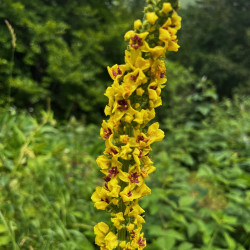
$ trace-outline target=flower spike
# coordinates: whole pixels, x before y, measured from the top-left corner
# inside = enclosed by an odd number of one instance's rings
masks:
[[[151,193],[150,188],[146,185],[145,180],[156,169],[149,155],[152,149],[151,144],[164,138],[164,133],[159,127],[159,123],[148,124],[155,116],[155,108],[162,104],[161,91],[167,81],[164,57],[167,51],[179,51],[177,32],[181,26],[181,20],[176,11],[179,5],[178,0],[148,0],[143,21],[137,19],[134,23],[134,30],[128,31],[125,35],[125,40],[129,43],[126,51],[124,64],[108,67],[108,72],[114,83],[107,89],[105,94],[109,100],[104,113],[109,117],[108,121],[103,121],[100,136],[105,142],[106,148],[103,155],[97,158],[97,163],[104,175],[103,187],[97,187],[91,198],[96,208],[110,212],[111,218],[110,226],[101,221],[93,228],[96,235],[95,243],[103,250],[118,249],[123,250],[144,249],[147,244],[142,229],[142,224],[145,223],[144,211],[139,204],[139,199]]]

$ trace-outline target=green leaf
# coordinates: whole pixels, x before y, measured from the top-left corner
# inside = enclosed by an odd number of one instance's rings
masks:
[[[7,230],[5,226],[1,224],[0,225],[0,233],[7,232]]]
[[[234,250],[236,246],[236,243],[234,239],[226,232],[223,233],[223,234],[229,248],[229,250]]]
[[[195,224],[191,223],[192,224],[188,224],[187,229],[188,233],[188,237],[191,238],[195,235],[198,230],[197,226]]]
[[[167,237],[171,237],[176,239],[179,240],[183,240],[185,239],[184,235],[180,233],[173,229],[170,229],[166,231],[166,235]]]
[[[156,240],[157,244],[159,247],[159,249],[165,250],[169,250],[173,249],[174,246],[176,242],[175,238],[170,237],[166,236],[164,237],[160,237]]]
[[[179,201],[179,206],[181,207],[185,207],[189,206],[195,201],[194,197],[188,196],[184,196],[180,198]]]
[[[0,246],[4,246],[4,245],[8,244],[8,243],[10,240],[9,236],[0,236]]]
[[[193,249],[193,244],[192,244],[188,242],[183,242],[178,248],[178,250],[186,250]]]

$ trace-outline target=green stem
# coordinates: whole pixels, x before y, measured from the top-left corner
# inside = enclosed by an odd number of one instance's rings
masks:
[[[15,48],[12,48],[11,62],[10,75],[10,79],[11,81],[13,76],[14,60],[14,56]],[[10,107],[11,101],[11,83],[9,80],[8,84],[7,95],[7,106]]]

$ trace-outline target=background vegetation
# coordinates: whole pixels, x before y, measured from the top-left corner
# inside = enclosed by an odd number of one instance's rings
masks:
[[[0,249],[40,249],[91,250],[97,249],[94,244],[93,226],[105,215],[94,209],[90,196],[97,185],[103,182],[95,162],[96,157],[104,150],[103,142],[99,138],[100,123],[104,117],[103,110],[107,100],[103,95],[105,88],[111,83],[105,66],[122,63],[125,45],[122,41],[125,31],[131,28],[134,19],[142,17],[144,0],[129,0],[61,1],[57,0],[47,1],[6,0],[0,3],[0,203]],[[176,54],[167,54],[168,85],[163,92],[164,105],[159,108],[157,117],[166,135],[164,141],[155,145],[152,156],[157,170],[148,182],[153,194],[144,198],[141,205],[145,208],[145,232],[148,242],[148,249],[156,250],[220,249],[239,250],[250,249],[250,125],[249,21],[250,5],[248,1],[234,0],[223,1],[209,0],[183,1],[183,28],[180,35],[181,50]],[[17,46],[13,52],[10,33],[5,23],[6,18],[13,26],[17,39]]]

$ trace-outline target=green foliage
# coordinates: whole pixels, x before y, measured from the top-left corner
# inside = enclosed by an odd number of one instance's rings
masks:
[[[180,112],[178,116],[165,118],[166,139],[154,147],[152,155],[157,171],[148,179],[148,184],[152,189],[152,194],[143,198],[141,206],[145,209],[145,231],[148,242],[147,249],[240,249],[245,249],[249,246],[250,220],[250,181],[249,177],[250,127],[249,100],[237,98],[232,102],[226,99],[222,104],[217,102],[214,88],[203,78],[182,104],[185,108],[177,108]],[[58,126],[50,112],[43,112],[39,121],[24,113],[16,113],[15,108],[8,111],[2,109],[0,113],[0,213],[0,245],[6,249],[28,249],[32,247],[36,249],[95,249],[94,244],[93,226],[103,213],[99,214],[90,200],[90,196],[96,186],[104,183],[94,160],[104,149],[103,141],[98,139],[99,128],[93,125],[83,126],[73,118],[65,126]]]
[[[95,146],[93,142],[89,145],[90,138],[86,139],[86,135],[93,129],[86,130],[83,126],[72,120],[66,127],[59,129],[55,127],[55,120],[50,112],[43,112],[40,122],[23,113],[17,115],[14,109],[11,113],[2,111],[0,117],[0,133],[1,141],[0,146],[1,150],[0,157],[0,246],[5,246],[5,249],[54,249],[93,249],[93,220],[95,212],[90,197],[94,189],[97,171],[93,157],[85,150]],[[97,136],[98,131],[92,132]]]
[[[73,1],[48,1],[6,0],[1,3],[0,16],[0,107],[8,101],[9,89],[11,85],[12,104],[0,109],[0,249],[56,249],[95,250],[93,228],[97,221],[106,221],[93,206],[90,197],[97,185],[102,185],[103,181],[95,162],[96,157],[104,150],[103,141],[98,139],[100,126],[88,124],[93,121],[100,124],[107,99],[102,95],[109,82],[105,66],[123,62],[123,33],[133,25],[131,20],[140,17],[144,1],[121,0]],[[167,61],[167,85],[163,92],[163,106],[159,108],[157,117],[166,133],[166,139],[153,148],[152,157],[157,169],[147,182],[152,189],[152,195],[144,198],[141,205],[145,210],[145,232],[148,243],[147,249],[178,250],[198,249],[207,250],[225,249],[236,250],[248,249],[250,244],[250,168],[250,106],[249,99],[236,95],[233,100],[218,101],[216,90],[206,77],[198,77],[192,73],[191,67],[201,76],[205,75],[215,83],[220,95],[230,95],[233,89],[246,95],[249,90],[248,54],[249,44],[248,1],[227,1],[203,0],[195,7],[188,7],[183,14],[183,31],[181,41],[180,61],[185,67],[176,62]],[[11,36],[3,20],[8,19],[18,36],[13,66]],[[73,118],[63,125],[55,121],[70,118],[73,114],[78,118],[82,116],[82,122]],[[19,108],[34,109],[35,116],[23,111]],[[51,111],[41,112],[45,106],[52,107],[56,120]]]
[[[124,33],[132,26],[132,21],[127,21],[131,10],[126,5],[124,0],[123,5],[117,1],[104,0],[90,1],[52,1],[32,1],[22,0],[18,2],[14,0],[8,0],[1,2],[0,17],[0,90],[0,96],[2,100],[7,100],[9,86],[11,86],[11,95],[13,104],[19,108],[34,109],[37,115],[43,109],[47,107],[47,100],[51,99],[51,105],[58,119],[67,119],[72,115],[79,117],[83,115],[88,122],[99,121],[103,114],[103,107],[106,103],[106,99],[103,94],[110,80],[106,71],[106,67],[122,61],[125,46],[122,42]],[[17,38],[17,45],[14,60],[14,70],[12,75],[13,65],[11,43],[11,37],[3,19],[8,19],[15,31]],[[133,17],[138,16],[137,12],[133,10]]]
[[[250,93],[249,55],[250,51],[249,36],[249,17],[250,5],[249,1],[241,0],[223,0],[219,1],[215,0],[198,0],[196,4],[188,7],[181,12],[182,19],[182,27],[179,38],[181,48],[177,56],[179,62],[187,67],[192,67],[197,74],[201,76],[205,75],[215,84],[220,96],[226,96],[231,97],[233,92],[237,92],[246,95]]]
[[[146,208],[147,234],[151,241],[149,249],[245,249],[249,248],[250,195],[249,191],[250,187],[249,171],[250,133],[250,116],[249,112],[250,104],[249,99],[243,100],[236,98],[233,103],[228,100],[220,104],[215,102],[214,90],[204,81],[197,85],[197,90],[188,99],[191,112],[185,121],[177,119],[166,119],[166,140],[155,146],[153,157],[157,170],[148,184],[152,187],[152,195],[144,198],[142,204]],[[203,110],[199,107],[207,107]]]

